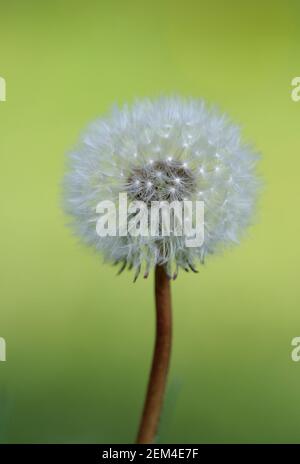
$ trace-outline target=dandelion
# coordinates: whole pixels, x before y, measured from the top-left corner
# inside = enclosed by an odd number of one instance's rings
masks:
[[[65,210],[70,216],[74,231],[86,244],[95,248],[109,262],[120,264],[120,272],[127,268],[134,270],[134,280],[142,272],[146,278],[151,269],[155,268],[155,282],[157,329],[155,350],[146,399],[137,441],[141,443],[152,443],[155,436],[164,394],[170,355],[171,333],[170,278],[176,279],[179,269],[196,272],[197,263],[204,263],[207,256],[218,252],[227,246],[238,242],[245,229],[251,222],[258,184],[255,172],[257,156],[250,147],[242,142],[239,129],[215,109],[209,109],[202,100],[174,98],[162,98],[153,101],[145,100],[137,102],[131,107],[116,108],[107,117],[95,121],[83,134],[78,145],[69,155],[68,171],[64,183],[64,198]],[[153,201],[164,201],[203,200],[205,210],[205,234],[201,246],[187,248],[184,235],[150,236],[117,234],[113,236],[98,236],[96,228],[96,208],[99,201],[108,200],[117,203],[120,192],[126,192],[131,200],[144,202],[149,209]]]

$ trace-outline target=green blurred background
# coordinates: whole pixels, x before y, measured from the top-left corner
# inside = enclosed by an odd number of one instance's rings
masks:
[[[291,79],[300,74],[299,45],[299,1],[175,1],[21,1],[0,2],[0,73],[7,81],[7,102],[0,102],[1,203],[0,278],[0,334],[7,342],[7,362],[0,362],[0,442],[16,442],[93,442],[109,443],[133,442],[141,410],[152,351],[154,332],[153,279],[132,284],[132,274],[115,277],[115,268],[102,264],[101,259],[76,242],[65,225],[66,220],[60,208],[60,184],[64,169],[64,154],[76,141],[81,130],[91,120],[107,111],[113,103],[131,102],[137,97],[175,93],[204,98],[217,104],[243,126],[245,138],[253,141],[263,157],[259,167],[265,182],[256,224],[239,247],[210,259],[198,275],[181,275],[173,286],[174,316],[174,346],[167,399],[158,439],[159,443],[262,442],[300,442],[300,365],[291,361],[291,338],[300,335],[299,241],[300,147],[299,137],[300,103],[291,101]]]

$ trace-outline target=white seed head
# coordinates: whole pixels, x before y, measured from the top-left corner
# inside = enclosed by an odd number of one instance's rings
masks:
[[[115,109],[110,115],[91,124],[74,151],[70,153],[68,168],[64,181],[64,198],[65,210],[71,216],[73,229],[85,242],[103,254],[107,260],[121,263],[138,271],[145,264],[147,271],[156,264],[165,265],[170,275],[172,266],[194,269],[196,262],[204,262],[205,256],[216,252],[223,246],[236,242],[245,228],[250,224],[259,184],[255,172],[257,156],[241,139],[239,128],[231,124],[223,115],[211,110],[200,100],[173,98],[161,98],[153,101],[147,100],[138,101],[130,108]],[[130,200],[141,200],[150,206],[151,201],[204,200],[205,228],[204,243],[199,247],[185,247],[185,238],[172,235],[163,237],[141,236],[112,236],[100,237],[96,230],[96,205],[103,200],[112,200],[117,206],[119,195],[126,191]],[[182,139],[190,141],[183,146]]]

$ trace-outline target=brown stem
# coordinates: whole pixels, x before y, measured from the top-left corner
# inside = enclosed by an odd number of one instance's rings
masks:
[[[139,430],[136,443],[141,444],[148,444],[153,443],[157,430],[162,407],[167,378],[171,349],[172,322],[171,315],[171,304],[170,281],[163,267],[158,265],[155,270],[155,290],[156,312],[156,335],[155,346],[151,370],[144,407]]]

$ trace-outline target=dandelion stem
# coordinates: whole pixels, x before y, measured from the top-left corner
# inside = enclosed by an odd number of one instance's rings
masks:
[[[151,370],[140,426],[137,438],[137,444],[152,444],[155,438],[162,408],[164,395],[167,379],[171,349],[172,323],[170,280],[162,266],[156,266],[155,271],[155,291],[156,313],[156,338]]]

